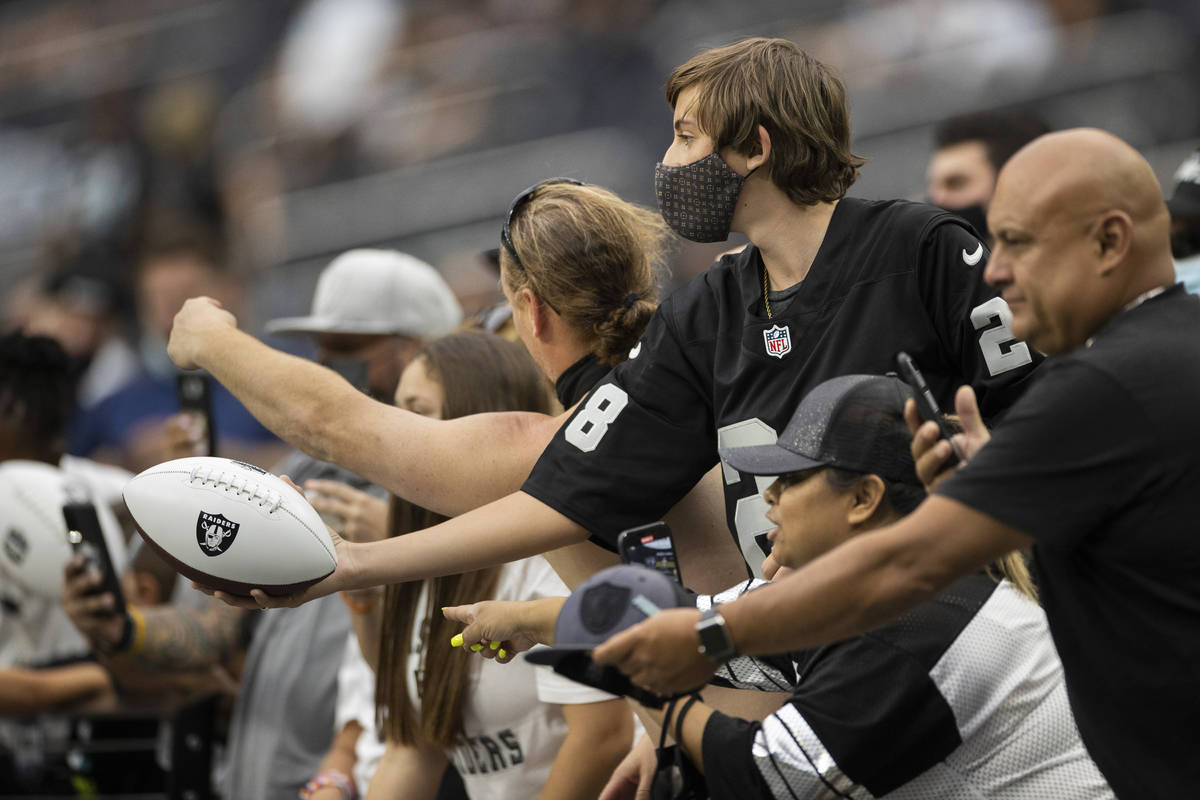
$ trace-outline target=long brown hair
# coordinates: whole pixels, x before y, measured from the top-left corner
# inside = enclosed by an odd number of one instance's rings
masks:
[[[425,743],[446,748],[455,745],[462,732],[462,718],[470,672],[475,660],[466,658],[447,644],[458,627],[442,618],[440,607],[474,602],[494,595],[502,566],[386,587],[376,685],[376,728],[392,739],[407,745]],[[453,334],[427,344],[418,352],[431,378],[441,383],[445,397],[442,418],[447,419],[478,413],[512,410],[550,413],[550,399],[547,382],[523,347],[492,334],[472,331]],[[390,536],[397,536],[438,524],[446,518],[392,496],[389,517]],[[419,716],[407,691],[413,635],[419,625],[424,633],[416,683],[422,701]],[[430,591],[423,619],[417,620],[419,598],[426,583]]]
[[[658,212],[624,201],[611,192],[598,186],[551,182],[538,188],[526,206],[519,209],[511,224],[513,245],[522,264],[516,266],[506,251],[500,250],[507,288],[514,293],[527,285],[572,327],[600,361],[613,366],[623,360],[636,343],[657,306],[660,273],[671,234]]]

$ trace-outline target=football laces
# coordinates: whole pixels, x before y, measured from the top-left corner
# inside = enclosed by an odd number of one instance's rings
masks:
[[[282,497],[279,493],[264,487],[244,474],[225,471],[202,465],[193,467],[189,476],[189,483],[213,487],[235,496],[242,497],[272,513],[278,509],[282,502]]]

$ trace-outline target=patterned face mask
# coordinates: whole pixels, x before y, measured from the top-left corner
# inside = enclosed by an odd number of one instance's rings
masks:
[[[698,242],[714,242],[727,240],[738,197],[747,176],[741,176],[730,167],[715,152],[697,161],[681,166],[667,166],[660,162],[655,167],[655,187],[660,210],[665,222],[683,237]]]

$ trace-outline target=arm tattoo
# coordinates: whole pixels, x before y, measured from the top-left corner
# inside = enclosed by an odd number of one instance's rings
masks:
[[[204,669],[218,664],[238,646],[240,625],[245,610],[215,602],[208,607],[200,610],[183,609],[167,606],[146,610],[146,635],[144,647],[134,658],[139,667],[161,670],[193,670]]]

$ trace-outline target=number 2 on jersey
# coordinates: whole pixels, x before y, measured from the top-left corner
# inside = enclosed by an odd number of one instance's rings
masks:
[[[993,376],[1030,363],[1032,359],[1028,346],[1024,343],[1016,340],[1011,331],[1012,312],[1002,298],[996,297],[972,309],[969,317],[975,330],[980,331],[979,344],[989,372]]]

